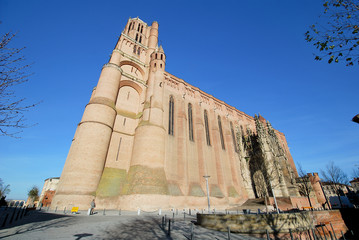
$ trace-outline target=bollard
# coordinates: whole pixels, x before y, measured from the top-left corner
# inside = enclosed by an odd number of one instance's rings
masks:
[[[119,211],[119,217],[121,214],[121,208]]]
[[[173,218],[174,220],[175,215],[174,211],[173,214]]]
[[[103,215],[106,215],[105,211],[105,207],[103,210]]]
[[[312,227],[312,231],[313,239],[316,240],[317,239],[313,228]]]
[[[171,230],[171,221],[169,218],[168,225],[168,230],[167,234],[170,238],[171,234],[170,232]]]
[[[18,220],[21,209],[18,209],[17,214],[15,220],[16,222]]]
[[[55,212],[56,214],[57,211],[57,207],[56,205]]]
[[[322,227],[323,234],[325,238],[325,240],[327,240],[327,238],[325,234],[325,230],[324,229],[323,224],[321,224],[321,229]]]
[[[162,218],[161,228],[164,229],[165,219],[163,215]]]
[[[295,240],[293,238],[292,231],[293,230],[289,229],[289,233],[290,233],[291,240]]]
[[[266,230],[266,232],[267,240],[270,240],[270,238],[268,230]]]
[[[194,225],[195,224],[191,223],[191,227],[190,232],[191,230],[190,240],[193,240],[194,234]]]
[[[176,209],[176,215],[178,215],[178,209]]]
[[[337,240],[337,239],[333,226],[331,222],[330,223],[333,233],[334,237],[335,240]]]
[[[25,208],[23,207],[21,211],[20,218],[21,220],[24,216]]]
[[[331,238],[331,240],[333,240],[333,236],[331,231],[328,231]]]
[[[341,231],[341,234],[343,238],[343,240],[346,240],[345,235],[344,236],[343,231]]]
[[[4,227],[6,224],[7,219],[9,214],[7,213],[1,226],[2,227]]]
[[[203,213],[203,208],[202,210],[202,215]]]
[[[66,214],[66,207],[64,207],[64,209],[63,213]]]
[[[137,215],[140,215],[141,211],[140,208],[138,208]]]
[[[11,224],[14,218],[15,213],[16,209],[16,207],[15,207],[12,215],[10,219],[9,224]]]
[[[231,240],[231,236],[230,227],[229,226],[227,227],[228,231],[228,240]]]
[[[189,215],[191,215],[191,209],[189,209]]]
[[[161,209],[159,209],[159,211],[158,215],[161,215]]]
[[[185,216],[185,212],[183,212],[184,216],[184,222],[186,220]]]

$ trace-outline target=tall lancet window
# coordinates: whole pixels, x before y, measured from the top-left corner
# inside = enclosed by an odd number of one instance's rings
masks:
[[[192,110],[192,105],[190,102],[188,105],[188,115],[189,131],[189,139],[190,141],[194,141],[193,130],[193,125]]]
[[[204,110],[204,117],[205,125],[206,137],[206,141],[208,146],[211,146],[211,144],[209,130],[208,117],[207,110]]]
[[[169,121],[168,134],[170,135],[174,135],[174,101],[173,96],[170,96],[169,103]]]
[[[220,135],[221,145],[223,150],[225,150],[225,147],[224,140],[222,127],[221,120],[220,116],[218,116],[218,124]]]
[[[232,122],[230,122],[231,133],[233,141],[234,147],[235,152],[238,152],[238,147],[236,141],[236,139],[234,131]]]

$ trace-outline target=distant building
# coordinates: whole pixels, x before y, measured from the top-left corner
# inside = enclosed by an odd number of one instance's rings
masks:
[[[322,182],[323,189],[327,198],[328,198],[333,209],[334,208],[340,208],[340,202],[341,200],[341,202],[343,206],[341,207],[353,207],[353,206],[348,197],[349,194],[353,192],[354,188],[348,185],[344,184],[335,184],[327,182]],[[339,197],[340,197],[340,201],[339,201]]]
[[[51,178],[45,179],[44,185],[39,198],[38,206],[40,206],[40,204],[42,204],[41,206],[46,207],[50,206],[52,201],[53,196],[54,196],[58,185],[59,179],[59,177],[53,177],[55,178]]]
[[[355,178],[351,181],[350,182],[350,183],[356,193],[359,193],[359,178]]]

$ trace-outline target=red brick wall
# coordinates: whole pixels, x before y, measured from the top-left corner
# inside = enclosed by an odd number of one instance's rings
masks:
[[[43,205],[41,206],[46,207],[51,206],[52,199],[55,193],[55,191],[49,190],[47,190],[44,195],[44,197],[42,201],[42,202]]]
[[[330,224],[331,223],[334,229],[335,234],[338,239],[342,236],[341,231],[345,234],[348,230],[347,226],[346,226],[341,214],[339,210],[332,210],[328,211],[313,211],[313,216],[314,224],[317,225],[321,224],[325,224],[324,229],[324,231],[328,239],[330,239],[330,236],[329,231],[333,233],[332,228]],[[323,232],[321,227],[320,226],[316,232],[317,233],[323,236]]]

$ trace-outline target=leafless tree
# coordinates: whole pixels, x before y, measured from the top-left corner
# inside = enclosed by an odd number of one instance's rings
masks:
[[[310,195],[313,189],[312,188],[311,182],[309,177],[308,175],[302,167],[298,162],[297,167],[299,177],[296,180],[297,185],[300,195],[307,197],[310,205],[311,208],[312,206],[312,204],[310,199]]]
[[[8,184],[6,185],[0,177],[0,198],[5,197],[6,197],[6,195],[10,193],[10,185]]]
[[[356,166],[352,169],[352,173],[351,174],[353,178],[359,178],[359,169],[357,164],[354,165]]]
[[[9,32],[2,36],[0,44],[0,136],[9,136],[19,138],[18,133],[22,132],[22,129],[29,127],[30,125],[26,124],[25,113],[27,111],[38,104],[25,104],[25,98],[18,97],[15,93],[14,87],[25,82],[27,82],[30,75],[29,70],[30,65],[26,64],[24,56],[22,54],[24,48],[13,48],[9,47],[10,43],[17,34]]]
[[[332,162],[331,162],[327,165],[325,170],[321,170],[321,174],[323,177],[324,181],[325,181],[330,185],[332,189],[337,195],[340,203],[340,207],[342,207],[342,203],[340,197],[341,190],[341,186],[348,183],[348,178],[346,174],[344,173],[342,169],[337,166]]]

